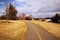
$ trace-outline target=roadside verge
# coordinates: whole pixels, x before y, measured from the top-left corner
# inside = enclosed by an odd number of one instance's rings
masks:
[[[8,25],[6,21],[1,21],[0,24],[0,40],[23,40],[24,39],[24,35],[26,32],[26,28],[27,30],[26,25],[23,21],[19,20],[14,20],[16,21],[12,20],[9,20],[10,23]]]
[[[34,21],[29,21],[31,22],[38,25],[46,30],[50,33],[58,38],[60,38],[60,24],[58,24],[47,22],[38,21],[32,20]]]

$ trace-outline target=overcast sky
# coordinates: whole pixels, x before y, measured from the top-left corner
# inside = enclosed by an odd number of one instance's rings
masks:
[[[9,0],[8,2],[13,4],[16,8],[18,11],[18,15],[19,15],[23,12],[27,14],[28,16],[30,13],[34,16],[32,17],[50,17],[57,13],[60,13],[60,0]],[[5,6],[5,1],[7,0],[0,0],[0,12],[4,12]],[[1,13],[0,15],[2,15]]]

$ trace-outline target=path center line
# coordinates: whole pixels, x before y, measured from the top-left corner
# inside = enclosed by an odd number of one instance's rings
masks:
[[[36,26],[32,26],[33,30],[35,31],[38,36],[40,40],[42,40],[42,39],[39,33],[35,27]]]

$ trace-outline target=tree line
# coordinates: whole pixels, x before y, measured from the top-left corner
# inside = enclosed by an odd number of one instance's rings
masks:
[[[7,10],[8,12],[8,14],[4,15],[1,16],[0,19],[7,19],[8,17],[8,20],[16,20],[17,18],[17,16],[16,16],[18,12],[16,8],[11,4],[9,4],[8,10],[6,8],[6,12]]]

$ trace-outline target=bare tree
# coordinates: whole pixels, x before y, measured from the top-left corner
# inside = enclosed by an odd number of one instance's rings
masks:
[[[8,0],[6,0],[6,12],[7,24],[8,22]]]

